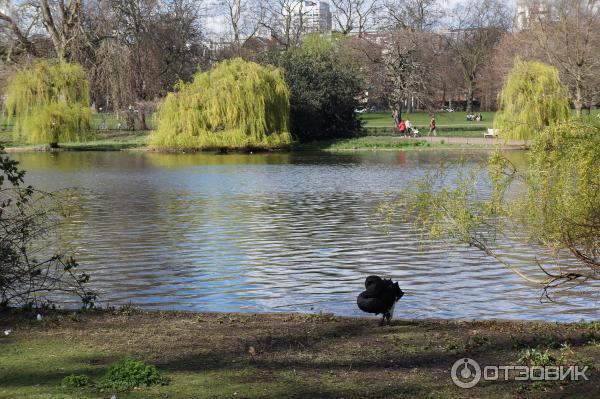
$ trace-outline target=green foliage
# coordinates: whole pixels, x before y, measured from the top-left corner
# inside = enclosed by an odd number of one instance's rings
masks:
[[[528,224],[530,235],[555,251],[566,248],[576,255],[582,261],[590,261],[590,265],[600,262],[600,128],[581,120],[575,120],[570,123],[546,129],[533,144],[530,159],[529,171],[527,175],[527,196],[516,203],[516,209],[523,217],[531,220]]]
[[[45,61],[38,61],[31,67],[14,74],[8,83],[5,113],[9,120],[14,120],[14,132],[18,138],[31,144],[38,144],[80,141],[85,138],[90,125],[90,109],[89,84],[85,71],[80,65],[61,62]]]
[[[498,129],[500,137],[507,139],[528,140],[533,138],[546,127],[565,122],[569,116],[569,91],[561,82],[556,68],[537,61],[522,61],[517,58],[514,67],[508,76],[499,96],[499,109],[494,120],[494,127]]]
[[[383,203],[379,210],[387,224],[400,208],[402,215],[420,229],[434,238],[465,242],[492,256],[526,280],[540,284],[547,290],[567,283],[599,280],[600,272],[600,128],[579,119],[545,129],[534,141],[526,165],[514,165],[507,156],[497,151],[486,164],[470,168],[462,167],[448,168],[444,166],[417,181],[395,200]],[[495,252],[496,237],[524,240],[552,260],[545,263],[537,259],[531,261],[545,271],[543,278],[525,274]],[[491,184],[491,191],[488,195],[477,190],[477,181],[487,175]],[[447,171],[457,169],[459,174],[450,176]]]
[[[101,390],[124,391],[136,387],[156,385],[169,385],[169,379],[160,375],[155,366],[146,364],[145,362],[129,358],[125,358],[110,367],[107,372],[100,381],[99,386]]]
[[[90,380],[88,376],[84,375],[77,375],[71,374],[63,379],[62,384],[62,386],[70,388],[80,388],[86,386],[90,383]]]
[[[549,350],[542,351],[536,348],[527,348],[521,352],[521,356],[518,360],[518,362],[524,365],[531,366],[544,366],[557,365],[557,360],[547,351]]]
[[[294,48],[281,53],[273,53],[266,55],[262,62],[273,64],[283,68],[285,80],[291,91],[291,111],[292,133],[302,142],[327,139],[352,135],[361,129],[361,122],[355,110],[359,105],[357,100],[362,88],[359,70],[353,62],[340,51],[336,42],[318,35],[311,35],[305,40],[300,48]]]
[[[149,144],[153,147],[167,149],[202,149],[215,148],[278,147],[290,144],[293,140],[288,130],[289,118],[289,91],[284,81],[280,70],[272,67],[265,67],[238,58],[220,63],[211,71],[197,73],[190,84],[179,83],[175,93],[169,93],[158,111],[158,129],[149,137]]]

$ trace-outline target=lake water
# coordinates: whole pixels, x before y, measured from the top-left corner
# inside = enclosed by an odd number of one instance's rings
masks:
[[[463,318],[540,319],[564,321],[600,319],[598,285],[572,295],[558,295],[555,303],[540,303],[540,289],[530,285],[501,265],[472,248],[424,241],[415,235],[407,224],[395,223],[387,233],[377,225],[373,210],[386,194],[401,191],[407,181],[438,165],[442,159],[460,157],[466,153],[429,151],[334,154],[256,154],[252,155],[166,154],[135,152],[22,153],[13,155],[28,172],[27,182],[44,189],[75,187],[80,194],[80,207],[61,231],[62,242],[69,247],[83,267],[91,272],[94,287],[101,292],[101,304],[117,305],[130,303],[148,308],[206,311],[272,312],[276,311],[327,312],[343,315],[361,315],[354,302],[368,274],[380,274],[399,281],[406,294],[395,311],[398,318]],[[506,255],[529,271],[537,269],[531,262],[535,253],[527,244],[506,245]],[[471,162],[480,162],[488,156],[484,151],[466,154]]]

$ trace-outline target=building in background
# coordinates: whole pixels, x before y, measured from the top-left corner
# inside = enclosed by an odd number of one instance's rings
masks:
[[[332,12],[331,14],[329,3],[324,1],[319,1],[301,0],[296,3],[292,9],[292,24],[300,30],[303,34],[314,33],[330,33],[332,29]]]
[[[517,12],[515,24],[515,29],[521,30],[530,28],[533,22],[537,20],[546,20],[551,18],[552,10],[550,2],[546,0],[517,0]]]

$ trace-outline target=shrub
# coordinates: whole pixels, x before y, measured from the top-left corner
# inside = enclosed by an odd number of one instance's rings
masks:
[[[518,362],[524,365],[533,366],[544,366],[555,365],[557,362],[555,358],[546,350],[542,352],[541,350],[534,348],[527,348],[521,352],[521,355]]]
[[[63,379],[62,384],[64,387],[75,388],[80,388],[85,386],[89,384],[90,380],[88,376],[84,375],[77,375],[71,374]]]
[[[31,67],[16,73],[10,78],[6,93],[5,113],[7,118],[7,123],[14,122],[14,132],[17,138],[32,144],[50,144],[55,146],[62,141],[79,141],[85,138],[90,126],[90,109],[89,84],[85,71],[80,65],[61,62],[45,61],[39,61]]]
[[[18,163],[6,156],[0,146],[0,232],[0,306],[40,306],[48,303],[50,294],[62,293],[79,296],[85,307],[92,307],[97,294],[87,289],[90,276],[84,272],[77,272],[77,262],[64,254],[60,253],[60,248],[48,238],[54,236],[61,220],[68,211],[68,201],[61,200],[60,193],[46,193],[35,190],[32,186],[23,187],[25,172],[18,168]]]
[[[176,92],[168,94],[158,111],[158,130],[150,136],[150,145],[157,148],[176,149],[243,148],[250,147],[278,147],[291,144],[292,138],[288,128],[289,122],[289,90],[284,81],[280,70],[273,67],[265,67],[238,58],[220,63],[212,71],[196,73],[192,83],[178,83]]]
[[[110,390],[121,391],[143,386],[160,385],[168,385],[169,379],[161,375],[153,365],[149,365],[144,362],[130,358],[125,358],[117,363],[109,367],[108,371],[101,380],[98,386],[104,390]]]

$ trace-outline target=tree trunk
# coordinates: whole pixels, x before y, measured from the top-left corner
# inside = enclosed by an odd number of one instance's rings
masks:
[[[474,82],[470,81],[467,86],[466,95],[466,112],[470,114],[473,110],[473,83]]]
[[[580,81],[577,81],[576,86],[575,98],[574,103],[575,108],[577,117],[580,117],[582,113],[583,104],[582,85]]]
[[[139,130],[148,130],[146,121],[145,112],[141,109],[140,108],[138,115],[139,126]]]

